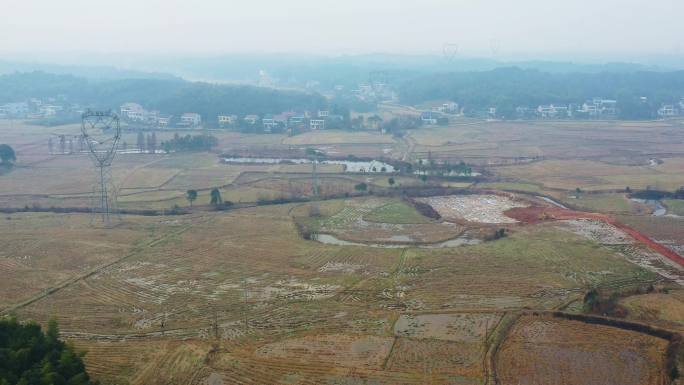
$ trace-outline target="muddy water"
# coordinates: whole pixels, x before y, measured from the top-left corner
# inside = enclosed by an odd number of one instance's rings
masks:
[[[465,245],[473,245],[481,243],[481,241],[477,239],[472,239],[466,236],[462,236],[457,238],[441,242],[430,244],[413,245],[409,244],[376,243],[363,243],[346,241],[329,234],[317,234],[315,240],[321,243],[343,246],[360,246],[378,248],[390,248],[394,249],[411,248],[422,248],[429,249],[438,248],[457,247]]]
[[[650,200],[631,198],[632,201],[639,203],[645,204],[651,207],[653,210],[652,216],[658,217],[665,216],[667,213],[667,208],[662,205],[660,201],[656,200]]]
[[[564,209],[568,209],[569,208],[551,198],[542,196],[537,196],[537,198],[541,199],[557,207]]]

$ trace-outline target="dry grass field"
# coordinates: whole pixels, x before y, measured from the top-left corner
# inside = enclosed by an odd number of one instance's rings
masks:
[[[601,325],[590,325],[580,322],[531,316],[523,318],[517,322],[507,336],[499,351],[496,365],[498,378],[502,384],[527,384],[590,385],[667,384],[663,373],[664,355],[668,341],[639,333]]]
[[[96,224],[91,215],[30,212],[0,215],[0,311],[43,323],[55,317],[64,338],[84,352],[88,370],[103,384],[485,384],[648,384],[663,384],[664,340],[611,327],[518,314],[571,308],[581,312],[582,297],[591,289],[614,290],[663,284],[672,290],[619,298],[630,319],[682,331],[682,296],[674,281],[684,274],[606,223],[586,220],[517,222],[506,215],[507,208],[531,205],[535,198],[509,199],[495,193],[424,198],[448,220],[427,218],[401,196],[405,187],[469,186],[471,181],[443,180],[423,182],[411,175],[397,175],[395,186],[389,186],[389,175],[344,173],[339,166],[321,166],[318,177],[320,195],[339,197],[318,202],[258,205],[252,203],[270,199],[311,197],[310,165],[224,164],[218,154],[237,152],[270,154],[314,146],[336,156],[353,155],[413,160],[422,158],[466,160],[485,174],[476,187],[546,194],[585,210],[619,214],[618,219],[677,251],[684,247],[684,223],[679,217],[650,217],[621,193],[582,194],[572,199],[576,186],[588,190],[646,186],[671,189],[683,182],[684,134],[669,123],[569,122],[489,122],[462,120],[450,127],[413,129],[405,139],[367,132],[313,132],[292,137],[213,131],[221,143],[216,152],[176,154],[130,154],[117,156],[112,173],[119,187],[119,207],[130,209],[165,209],[190,206],[184,195],[187,189],[198,189],[197,207],[184,215],[121,216],[110,229]],[[48,135],[78,132],[78,126],[44,127],[0,121],[3,140],[17,148],[18,165],[0,176],[0,207],[88,207],[93,179],[92,165],[85,155],[47,155]],[[208,210],[209,191],[216,186],[225,200],[242,204],[225,211]],[[304,239],[297,228],[303,224],[346,243]],[[359,182],[382,194],[339,198],[356,193]],[[491,231],[505,226],[507,236],[494,240]],[[649,164],[651,157],[663,160],[663,164]]]
[[[2,266],[14,275],[40,265],[33,282],[42,282],[33,293],[46,296],[14,311],[19,317],[44,322],[55,316],[65,336],[87,351],[86,360],[102,383],[178,383],[215,373],[226,383],[279,383],[292,377],[297,384],[355,377],[382,383],[423,383],[426,377],[438,382],[461,377],[465,383],[476,383],[483,377],[483,332],[497,323],[497,315],[460,312],[512,310],[526,306],[551,309],[581,294],[588,285],[650,275],[607,249],[563,231],[531,226],[499,241],[447,249],[389,249],[327,245],[299,238],[290,215],[297,205],[281,205],[177,217],[125,218],[118,226],[107,230],[90,227],[88,215],[14,214],[0,222],[3,245]],[[62,234],[64,243],[41,245],[25,241],[33,228],[44,234]],[[19,279],[2,285],[2,298],[18,299]],[[145,372],[168,365],[176,374],[172,377],[147,378]],[[123,354],[127,346],[140,342],[131,352],[132,357],[149,357],[145,363]],[[321,207],[322,212],[331,214],[347,206],[343,200],[333,208]],[[59,291],[45,290],[67,281]],[[402,311],[425,311],[413,317]],[[21,260],[24,255],[37,256],[29,262]],[[43,269],[66,264],[61,270]],[[111,367],[110,362],[120,365],[121,370]],[[210,354],[211,346],[220,347]]]

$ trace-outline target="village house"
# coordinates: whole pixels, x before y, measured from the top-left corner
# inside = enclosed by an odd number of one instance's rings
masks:
[[[274,131],[277,127],[277,122],[271,117],[266,117],[262,119],[262,124],[264,132],[270,133]]]
[[[309,122],[309,128],[312,130],[321,130],[325,129],[325,120],[323,119],[311,119]]]
[[[549,105],[542,105],[538,106],[537,111],[538,116],[542,118],[566,118],[570,116],[570,111],[569,107],[565,106],[555,106],[553,104]]]
[[[441,117],[440,113],[432,111],[426,111],[421,113],[421,121],[425,124],[430,124],[432,125],[437,124],[437,120]]]
[[[662,107],[658,109],[657,113],[659,117],[665,118],[677,116],[679,113],[675,107],[674,105],[663,105]]]
[[[162,129],[168,127],[171,119],[171,116],[167,116],[163,117],[159,116],[156,123],[157,127]]]
[[[184,113],[180,118],[179,126],[188,127],[197,127],[201,125],[201,117],[199,114],[195,113]]]
[[[128,102],[123,104],[120,108],[120,117],[125,120],[132,121],[144,121],[146,113],[144,108],[139,104],[131,102]]]
[[[218,123],[220,127],[224,127],[233,126],[237,123],[237,116],[235,115],[219,115],[218,118]]]
[[[258,115],[250,114],[251,115],[246,115],[243,119],[244,122],[250,125],[254,125],[259,120],[259,116]]]

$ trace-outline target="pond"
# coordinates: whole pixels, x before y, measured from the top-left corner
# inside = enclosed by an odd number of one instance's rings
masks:
[[[659,200],[647,200],[643,199],[631,198],[632,201],[639,203],[645,204],[651,207],[653,210],[652,216],[658,217],[665,216],[667,213],[667,209],[662,204]]]
[[[418,245],[410,244],[382,243],[364,243],[342,240],[330,234],[315,234],[315,240],[321,243],[342,246],[360,246],[378,248],[400,249],[407,248],[418,248],[431,249],[453,247],[457,247],[465,245],[475,245],[482,242],[479,240],[470,238],[464,235],[450,240],[429,244],[422,244]]]

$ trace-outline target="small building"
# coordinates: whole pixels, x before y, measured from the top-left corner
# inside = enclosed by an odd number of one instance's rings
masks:
[[[162,116],[158,117],[156,123],[157,127],[162,128],[167,128],[169,125],[171,118],[170,116],[160,117]]]
[[[441,114],[437,112],[431,111],[426,111],[421,113],[421,121],[425,124],[433,124],[431,125],[437,124],[438,119],[441,117]]]
[[[321,130],[325,129],[325,120],[323,119],[311,119],[309,122],[309,128],[312,130]]]
[[[302,115],[294,115],[289,117],[288,122],[288,128],[304,128],[304,123],[306,119],[306,117]]]
[[[220,127],[234,126],[237,122],[237,116],[235,115],[219,115],[218,118],[218,123]]]
[[[325,110],[319,110],[317,114],[318,117],[321,118],[325,118],[329,116],[329,111]]]
[[[262,124],[264,132],[270,133],[274,131],[278,126],[277,122],[271,117],[272,118],[263,118],[262,120]]]
[[[250,125],[255,125],[258,120],[259,120],[259,116],[258,115],[250,114],[251,115],[246,115],[243,119],[244,122]]]
[[[199,114],[195,113],[185,113],[180,117],[180,121],[179,125],[185,127],[197,127],[201,125],[201,117]]]
[[[569,111],[569,107],[565,106],[556,106],[551,104],[549,105],[542,105],[538,106],[537,110],[537,114],[542,118],[565,118],[569,117],[570,113]]]
[[[135,121],[143,121],[145,118],[145,109],[139,104],[131,102],[128,102],[123,104],[120,108],[120,115],[124,120]]]
[[[40,114],[44,117],[49,117],[57,115],[59,112],[63,110],[63,106],[53,105],[41,105],[39,109]]]
[[[663,117],[661,118],[673,117],[678,115],[678,112],[674,105],[664,105],[659,109],[658,110],[658,116]]]

